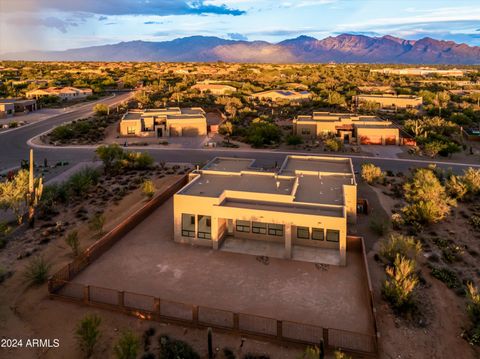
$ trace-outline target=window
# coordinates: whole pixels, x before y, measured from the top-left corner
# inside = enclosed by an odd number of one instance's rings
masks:
[[[284,226],[279,224],[268,224],[268,234],[272,236],[283,236],[284,230]]]
[[[182,214],[182,236],[185,237],[195,237],[195,215],[189,214]]]
[[[128,127],[127,128],[127,134],[132,135],[130,134],[134,134],[136,133],[135,131],[135,127],[130,126]]]
[[[312,239],[315,240],[323,241],[324,239],[324,229],[316,228],[312,228]]]
[[[250,233],[250,221],[237,220],[236,223],[236,231],[239,232]]]
[[[198,238],[205,239],[211,239],[211,218],[212,217],[208,216],[199,215],[198,218]]]
[[[259,234],[266,234],[267,232],[267,224],[258,222],[252,222],[252,233]]]
[[[309,231],[309,227],[297,227],[297,238],[302,239],[309,239],[310,237]]]
[[[337,230],[335,230],[327,229],[327,233],[326,237],[327,241],[334,242],[339,242],[339,233],[341,233]]]
[[[304,135],[310,135],[311,133],[310,129],[306,128],[302,128],[301,130],[301,134]]]

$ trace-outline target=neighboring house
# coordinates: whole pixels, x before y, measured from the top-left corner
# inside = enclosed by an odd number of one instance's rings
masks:
[[[357,199],[357,187],[353,170],[351,159],[309,156],[288,156],[278,171],[268,172],[252,167],[255,160],[238,158],[216,158],[209,162],[203,169],[193,172],[190,176],[191,181],[174,195],[174,238],[176,242],[205,246],[215,249],[221,249],[222,245],[238,240],[238,245],[255,246],[259,251],[258,255],[268,255],[267,247],[276,247],[285,258],[295,258],[297,248],[307,250],[311,247],[322,248],[326,257],[338,265],[346,265],[346,249],[347,223],[356,223]],[[321,262],[325,257],[317,259]]]
[[[10,99],[0,99],[0,118],[4,118],[12,116],[16,114],[32,112],[37,110],[37,105],[36,100],[29,100],[14,98]]]
[[[401,75],[418,76],[435,75],[448,77],[452,76],[453,77],[463,77],[467,70],[451,69],[440,70],[435,68],[422,67],[420,68],[394,68],[372,69],[369,71],[372,73],[377,73],[388,74]]]
[[[30,91],[26,93],[27,98],[33,98],[38,99],[42,97],[53,96],[58,97],[63,100],[67,100],[83,99],[93,94],[93,91],[90,89],[83,89],[72,87],[65,87],[61,88],[57,87],[51,87],[46,89],[38,89]]]
[[[378,95],[370,94],[360,94],[362,95],[353,96],[353,101],[357,107],[363,104],[368,103],[372,103],[378,105],[382,109],[400,109],[417,108],[422,106],[423,101],[422,97],[413,95],[398,95],[382,94]]]
[[[282,101],[294,102],[311,100],[312,96],[311,92],[305,91],[281,90],[269,90],[258,93],[253,94],[249,97],[253,99],[264,100],[269,100],[273,102]]]
[[[192,86],[192,89],[200,91],[202,93],[210,93],[213,95],[224,95],[236,92],[237,90],[236,88],[232,86],[212,83],[197,83],[196,85]]]
[[[120,123],[120,136],[153,137],[168,137],[191,136],[203,136],[207,135],[207,122],[204,110],[201,108],[186,108],[171,107],[159,109],[133,110],[128,112],[122,117]]]
[[[393,125],[390,121],[385,121],[373,116],[367,116],[344,113],[314,112],[312,116],[299,116],[293,120],[293,133],[304,138],[312,139],[320,137],[324,135],[334,135],[340,138],[346,143],[359,144],[369,144],[396,145],[400,144],[399,129]]]

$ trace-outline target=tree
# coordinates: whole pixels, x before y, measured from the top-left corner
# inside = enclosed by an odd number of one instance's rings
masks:
[[[107,115],[109,112],[109,108],[107,105],[99,103],[94,106],[93,109],[96,115],[101,116]]]
[[[295,146],[299,145],[303,143],[303,140],[301,136],[291,134],[286,137],[286,141],[287,145],[291,146]]]
[[[103,163],[105,172],[107,173],[113,170],[117,161],[118,161],[124,158],[124,152],[122,148],[117,144],[113,144],[111,145],[103,145],[99,147],[95,151],[97,155]]]
[[[219,133],[225,136],[226,136],[228,144],[229,142],[230,144],[230,138],[233,134],[233,124],[229,121],[226,122],[220,126],[219,131]]]
[[[439,141],[430,141],[432,142],[427,142],[424,146],[424,151],[426,155],[432,158],[433,158],[441,151],[445,148],[445,144]]]
[[[26,197],[29,192],[29,172],[25,170],[21,170],[10,180],[0,183],[0,207],[5,210],[8,209],[12,210],[16,217],[18,224],[22,224],[24,215],[27,209],[27,199]]]
[[[415,171],[413,176],[408,182],[404,184],[405,199],[408,204],[402,209],[407,220],[411,222],[428,223],[435,223],[440,221],[445,218],[450,211],[451,206],[455,205],[455,201],[448,196],[445,189],[431,169],[422,168]]]
[[[380,167],[378,167],[371,163],[366,163],[362,164],[361,172],[361,176],[363,180],[369,184],[372,184],[384,178],[385,174],[385,173],[381,171]]]
[[[441,111],[443,107],[444,107],[449,104],[450,99],[450,95],[445,91],[441,91],[443,92],[438,92],[436,96],[436,101],[435,101],[439,108],[439,115],[441,115]]]
[[[101,335],[99,328],[101,322],[101,318],[94,314],[85,316],[78,324],[75,332],[78,344],[81,350],[84,354],[85,358],[89,358],[93,355],[95,347]]]
[[[335,138],[329,138],[324,141],[325,148],[333,152],[337,152],[341,150],[343,147],[343,145],[341,141]]]
[[[113,348],[116,359],[136,359],[138,352],[140,348],[140,342],[137,336],[130,331],[125,331],[121,336],[117,343]]]

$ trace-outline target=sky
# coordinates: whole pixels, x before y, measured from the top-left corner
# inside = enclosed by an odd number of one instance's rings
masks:
[[[0,53],[5,53],[32,50],[58,50],[115,43],[134,40],[153,41],[165,41],[195,35],[214,36],[236,40],[263,40],[275,43],[302,35],[312,36],[318,39],[346,33],[376,36],[391,35],[412,40],[427,37],[464,43],[474,46],[480,46],[480,0],[282,0],[0,0]]]

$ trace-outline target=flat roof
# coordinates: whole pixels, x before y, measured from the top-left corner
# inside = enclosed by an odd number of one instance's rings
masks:
[[[281,173],[291,175],[295,174],[295,171],[325,172],[332,173],[337,173],[353,175],[350,160],[347,158],[336,158],[313,156],[288,156],[282,166]]]
[[[227,172],[239,172],[246,169],[250,168],[253,164],[255,160],[254,159],[238,158],[218,157],[208,163],[203,169],[206,170],[211,170]]]
[[[182,192],[182,194],[195,196],[218,197],[226,190],[243,192],[275,194],[284,195],[291,195],[295,180],[292,176],[286,179],[278,179],[279,185],[277,189],[277,181],[273,175],[253,174],[223,174],[220,172],[215,174],[209,173],[204,173]]]
[[[254,160],[243,158],[216,158],[208,163],[203,169],[199,171],[199,176],[183,188],[177,194],[218,198],[225,191],[243,192],[253,194],[239,200],[228,197],[228,201],[232,202],[255,201],[255,193],[286,196],[281,200],[274,198],[268,202],[270,206],[281,206],[289,208],[293,205],[304,204],[344,206],[343,185],[356,185],[350,158],[334,158],[314,156],[287,156],[279,171],[275,172],[271,171],[266,172],[253,168]]]

